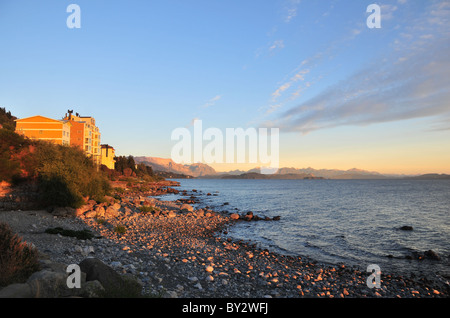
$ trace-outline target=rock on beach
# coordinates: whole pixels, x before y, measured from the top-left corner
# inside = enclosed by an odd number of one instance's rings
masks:
[[[193,298],[279,297],[283,298],[300,297],[394,297],[410,298],[425,297],[450,297],[448,288],[420,280],[383,273],[383,281],[381,290],[368,289],[366,284],[367,274],[349,266],[331,266],[317,263],[304,257],[278,254],[243,241],[235,240],[231,237],[220,235],[237,220],[241,220],[241,215],[216,212],[202,209],[203,215],[199,210],[172,202],[151,200],[152,212],[144,213],[139,209],[147,197],[122,195],[119,202],[108,202],[102,205],[90,201],[74,216],[55,216],[45,211],[0,212],[0,221],[6,221],[28,241],[32,243],[54,262],[65,264],[80,264],[85,274],[85,282],[97,282],[105,288],[125,284],[135,290],[140,289],[144,294],[162,297]],[[81,230],[88,229],[96,234],[94,238],[85,240],[44,233],[47,227],[58,227]],[[26,294],[33,290],[32,286],[16,285],[0,290],[0,295],[7,292],[15,296],[21,291]],[[126,274],[137,279],[131,283],[113,282]],[[97,217],[102,207],[105,212],[102,221]],[[126,231],[117,232],[119,225]],[[86,259],[85,251],[89,251],[90,258]],[[110,207],[114,212],[106,213]]]

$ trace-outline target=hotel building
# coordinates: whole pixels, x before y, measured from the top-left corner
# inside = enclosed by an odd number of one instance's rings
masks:
[[[70,145],[77,146],[83,150],[84,150],[87,155],[92,157],[94,162],[99,165],[101,164],[100,134],[99,129],[96,125],[94,117],[86,116],[80,116],[77,112],[74,116],[72,111],[69,110],[63,120],[71,123],[70,132]]]
[[[16,132],[27,137],[31,139],[35,139],[44,140],[52,142],[56,144],[65,145],[70,145],[71,125],[70,121],[64,120],[57,120],[38,115],[21,119],[16,119]]]

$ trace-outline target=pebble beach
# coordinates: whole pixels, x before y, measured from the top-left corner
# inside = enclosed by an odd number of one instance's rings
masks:
[[[446,280],[399,276],[394,273],[381,273],[380,288],[369,287],[367,281],[370,274],[342,264],[332,266],[319,263],[301,256],[288,256],[261,249],[251,242],[237,241],[227,236],[228,230],[236,222],[247,222],[227,214],[207,209],[197,210],[184,202],[159,200],[151,196],[162,192],[158,186],[149,193],[134,192],[117,195],[111,201],[102,203],[88,202],[83,208],[67,214],[41,210],[19,211],[0,211],[0,222],[7,222],[15,232],[53,261],[66,264],[78,263],[88,257],[95,257],[122,274],[128,273],[142,281],[142,294],[151,297],[176,298],[449,298],[450,288]],[[57,227],[74,230],[88,230],[94,234],[94,238],[82,240],[58,234],[45,233],[46,229]],[[145,205],[151,209],[141,209]]]

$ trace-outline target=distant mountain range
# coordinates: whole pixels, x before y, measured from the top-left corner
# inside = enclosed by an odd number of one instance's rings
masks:
[[[255,168],[247,171],[236,170],[225,172],[218,172],[207,164],[197,163],[189,165],[177,164],[170,159],[153,157],[138,156],[133,159],[138,163],[143,163],[152,167],[152,169],[167,178],[173,177],[174,178],[188,177],[203,178],[243,179],[388,179],[397,178],[420,179],[450,179],[450,175],[444,174],[404,175],[396,174],[384,175],[374,171],[368,171],[354,168],[348,170],[326,169],[303,168],[299,169],[295,168],[280,168],[275,174],[271,175],[261,174],[259,168]]]
[[[177,174],[182,174],[188,176],[197,177],[209,175],[214,175],[218,173],[211,167],[205,164],[199,163],[188,165],[178,164],[169,159],[153,157],[147,157],[139,156],[134,158],[135,162],[139,163],[143,163],[147,165],[152,167],[155,172],[159,171],[163,172],[167,172]]]

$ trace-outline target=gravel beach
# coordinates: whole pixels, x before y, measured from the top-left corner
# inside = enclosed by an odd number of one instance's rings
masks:
[[[258,248],[252,244],[227,238],[227,229],[236,222],[246,222],[242,220],[233,220],[230,215],[208,210],[196,210],[182,202],[162,201],[139,194],[124,195],[118,200],[100,205],[92,203],[72,215],[56,215],[47,211],[0,211],[0,222],[7,222],[16,233],[29,242],[53,261],[68,264],[77,264],[87,257],[98,258],[118,272],[132,274],[143,283],[143,294],[157,297],[172,298],[296,298],[300,297],[325,298],[448,298],[450,289],[445,279],[441,281],[398,276],[388,273],[381,273],[381,288],[369,288],[366,283],[370,273],[362,272],[342,264],[334,266],[324,265],[305,258],[282,255]],[[57,227],[75,230],[89,229],[96,236],[91,239],[82,240],[57,234],[44,233],[46,229]],[[152,206],[151,211],[143,212],[142,205]],[[99,215],[99,207],[104,209]]]

